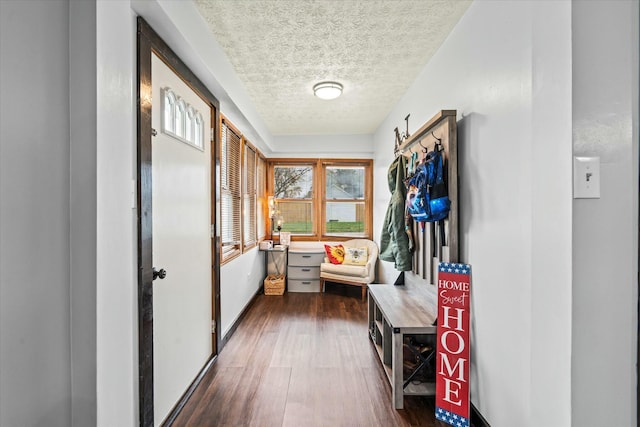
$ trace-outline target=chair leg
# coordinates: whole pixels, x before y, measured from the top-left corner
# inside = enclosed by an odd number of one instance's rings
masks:
[[[362,294],[362,300],[364,303],[366,295],[367,291],[367,286],[366,284],[361,286]]]
[[[325,279],[321,278],[320,280],[321,288],[321,293],[324,293],[325,289]]]

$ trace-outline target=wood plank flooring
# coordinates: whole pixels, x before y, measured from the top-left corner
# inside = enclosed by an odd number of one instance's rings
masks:
[[[405,410],[394,410],[391,401],[391,389],[368,337],[367,322],[367,303],[360,301],[358,287],[355,293],[347,287],[330,290],[323,294],[288,293],[283,296],[258,296],[218,358],[176,420],[173,426],[386,426],[436,426],[433,409],[433,398],[405,396]]]

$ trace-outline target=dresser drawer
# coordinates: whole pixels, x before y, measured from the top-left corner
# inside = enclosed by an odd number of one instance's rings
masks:
[[[288,288],[288,292],[320,292],[320,279],[310,280],[292,279],[288,279],[287,284]]]
[[[289,257],[288,262],[289,266],[319,266],[323,261],[325,256],[325,252],[289,252]]]
[[[289,278],[296,279],[318,279],[320,276],[320,267],[306,266],[291,266],[291,264],[288,268],[288,274]]]

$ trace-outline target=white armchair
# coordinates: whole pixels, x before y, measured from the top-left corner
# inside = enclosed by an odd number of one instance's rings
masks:
[[[367,285],[374,282],[376,274],[376,263],[379,251],[375,242],[367,239],[353,239],[341,243],[345,248],[355,248],[366,247],[368,255],[367,261],[365,265],[332,264],[327,257],[320,266],[320,273],[321,289],[324,293],[325,285],[326,281],[357,286],[360,286],[362,290],[362,300],[364,301],[367,289]]]

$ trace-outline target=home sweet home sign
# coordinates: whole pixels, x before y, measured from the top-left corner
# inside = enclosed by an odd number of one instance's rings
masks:
[[[440,263],[438,271],[438,317],[437,340],[436,375],[436,419],[457,427],[470,427],[469,377],[469,334],[471,266],[467,264],[449,263]]]

